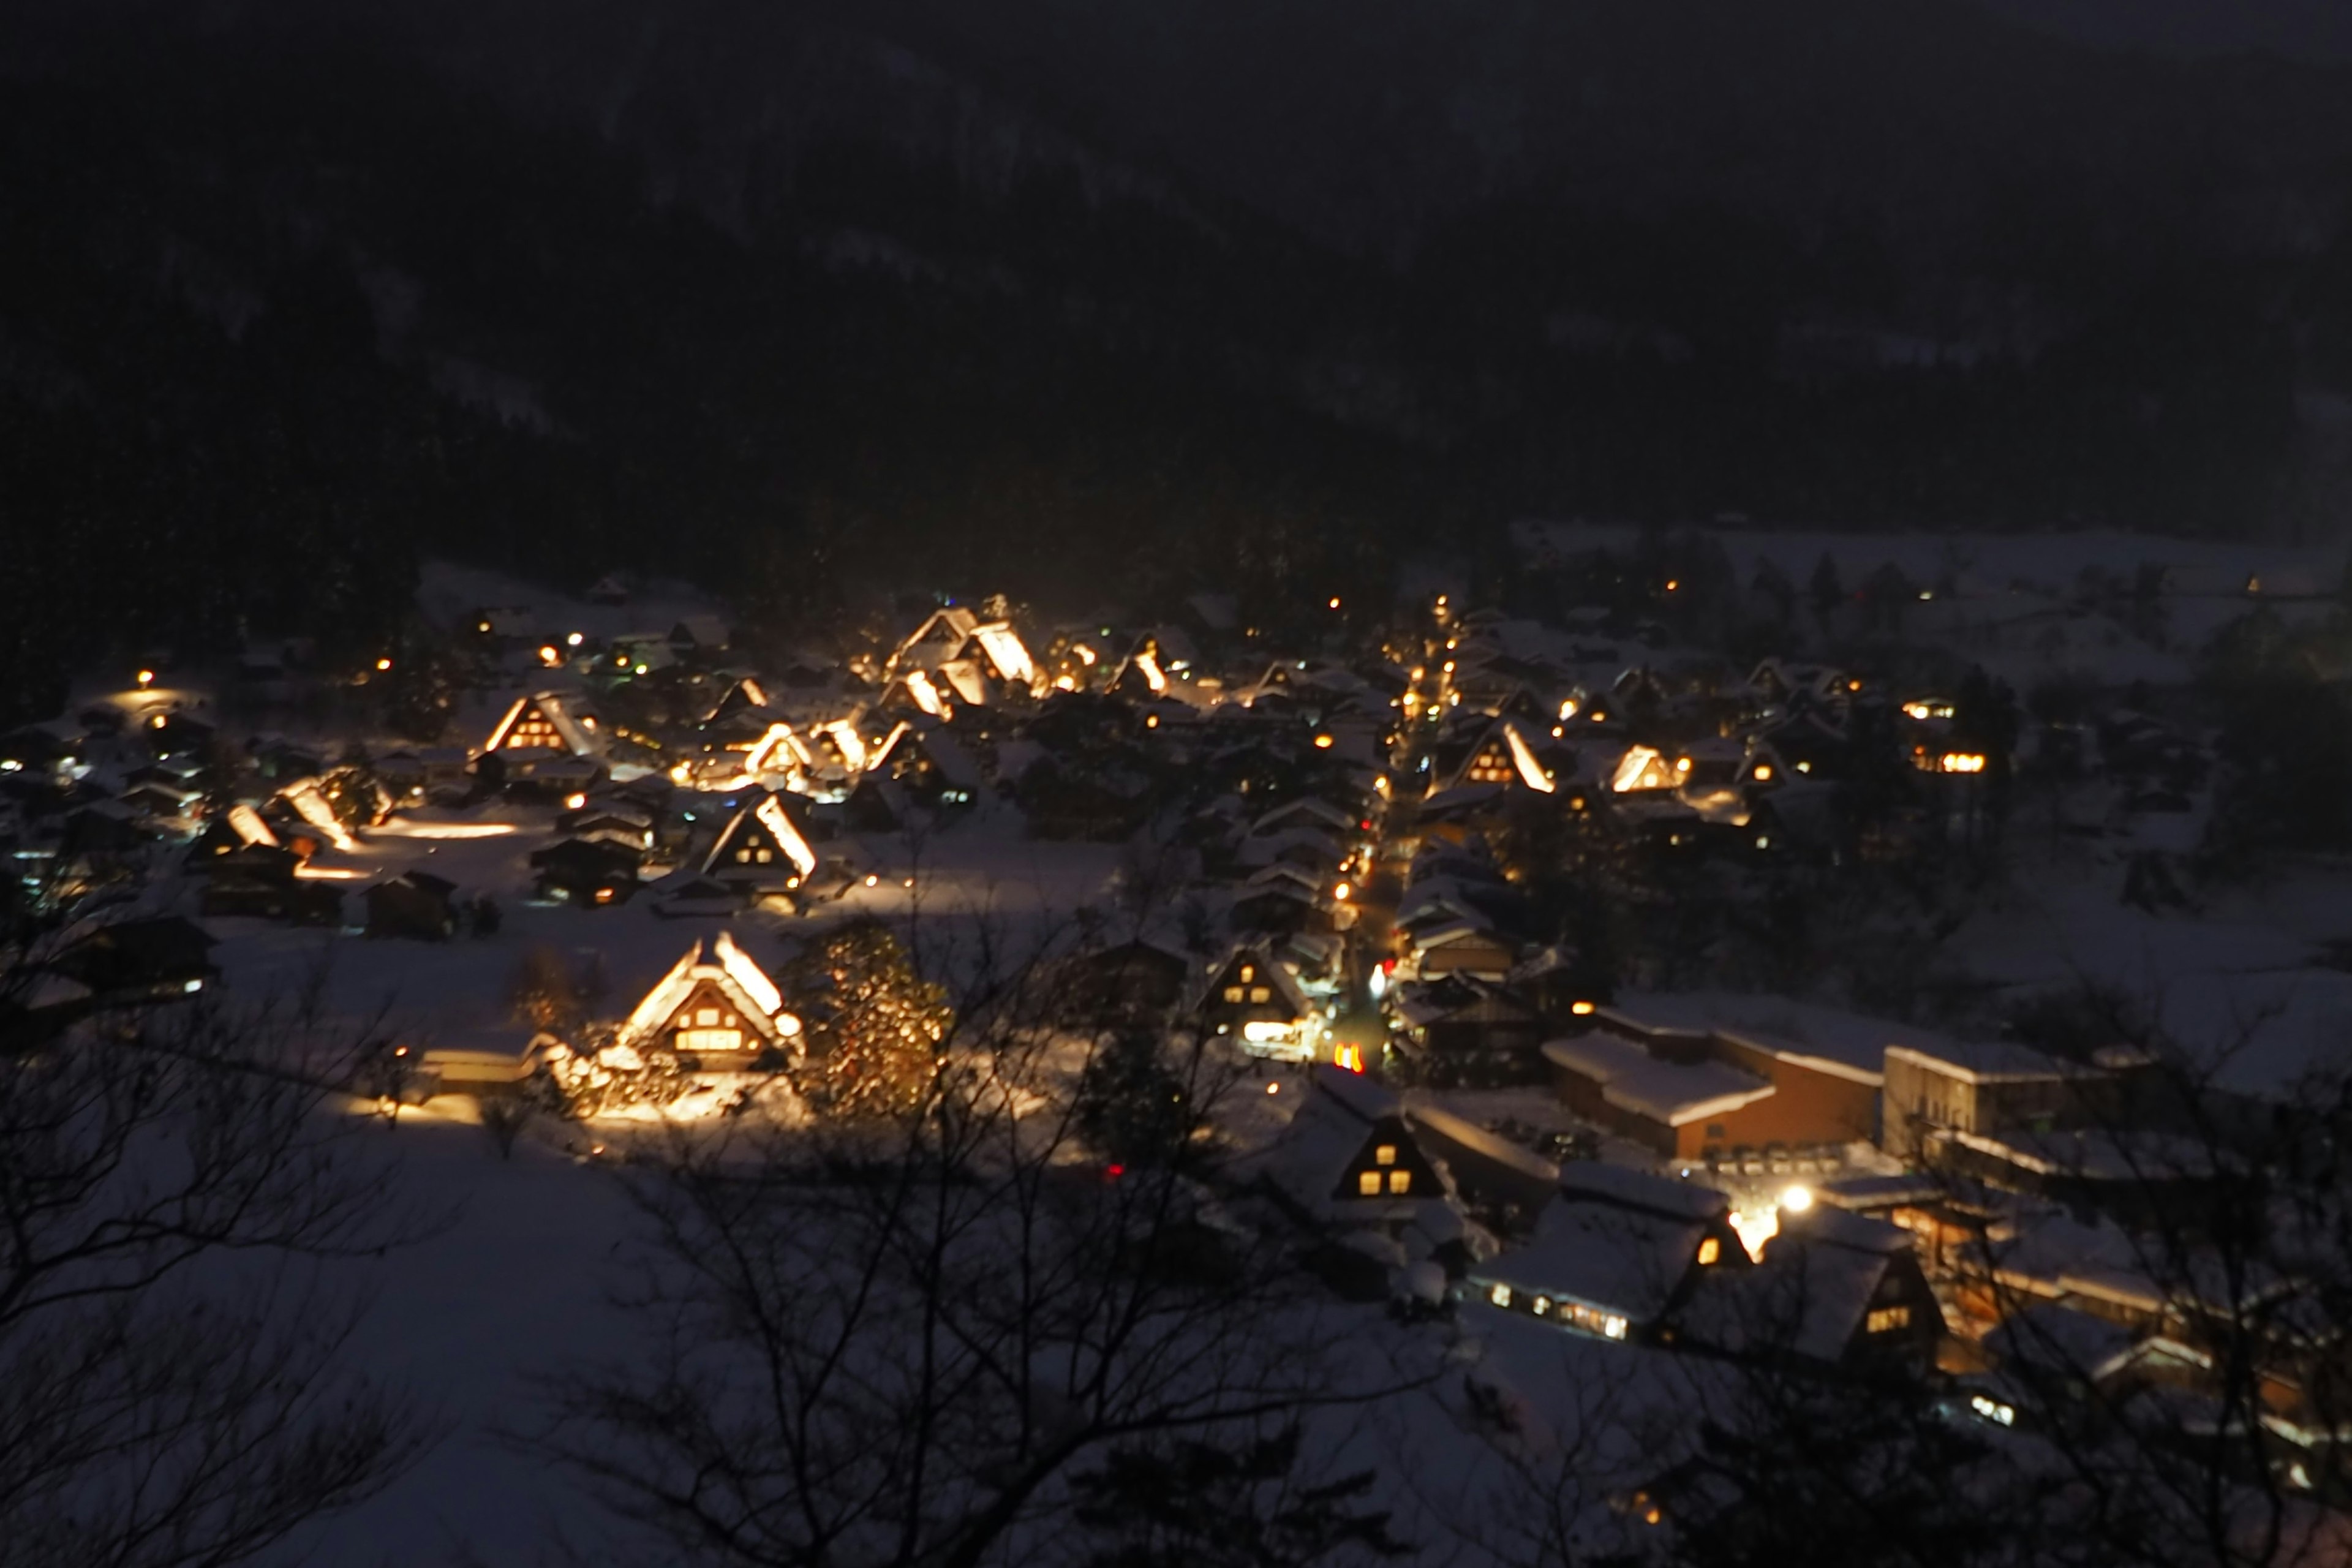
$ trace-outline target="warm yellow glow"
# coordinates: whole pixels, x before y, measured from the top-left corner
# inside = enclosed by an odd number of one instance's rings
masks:
[[[1336,900],[1345,902],[1351,897],[1353,889],[1350,884],[1342,880],[1334,886],[1333,896]]]
[[[543,664],[551,667],[561,662],[561,653],[553,645],[541,646],[539,651]]]
[[[1774,771],[1770,763],[1758,763],[1753,770],[1753,777],[1759,782],[1769,782],[1773,776]]]
[[[584,807],[587,802],[587,796],[583,793],[574,793],[566,796],[564,803],[567,809],[577,811]]]
[[[357,880],[368,875],[365,871],[345,868],[330,868],[306,864],[296,868],[294,874],[298,879],[321,880]]]
[[[393,820],[380,825],[372,831],[383,836],[449,840],[480,839],[510,835],[518,831],[516,825],[505,823],[445,824],[424,824]]]
[[[1155,729],[1159,727],[1160,720],[1159,715],[1153,714],[1146,716],[1146,729]]]
[[[1812,1205],[1814,1199],[1811,1190],[1801,1184],[1794,1184],[1784,1190],[1780,1196],[1778,1203],[1780,1209],[1792,1213],[1802,1213]]]
[[[1150,690],[1156,693],[1165,692],[1168,683],[1167,679],[1151,649],[1146,648],[1136,652],[1133,660],[1135,667],[1142,672]]]
[[[1703,1267],[1715,1265],[1718,1260],[1720,1256],[1720,1240],[1713,1236],[1702,1239],[1696,1252],[1696,1263]]]
[[[1365,1068],[1360,1046],[1350,1043],[1341,1043],[1334,1047],[1333,1061],[1335,1065],[1352,1073],[1363,1073]]]
[[[1597,1005],[1590,1000],[1579,1000],[1572,1003],[1570,1009],[1572,1015],[1582,1016],[1593,1015]]]
[[[1932,710],[1930,705],[1926,702],[1916,700],[1904,704],[1903,710],[1906,715],[1916,721],[1925,721],[1931,717]]]
[[[1727,1221],[1752,1260],[1760,1260],[1767,1243],[1778,1234],[1780,1224],[1778,1208],[1769,1208],[1756,1213],[1736,1210],[1727,1215]]]
[[[388,658],[380,658],[375,663],[375,668],[380,672],[389,671],[393,667],[393,660]]]
[[[140,687],[144,688],[151,686],[155,679],[155,673],[151,669],[142,668],[137,672],[137,682]]]
[[[486,619],[478,623],[478,631],[487,634],[492,630],[492,624]]]
[[[1327,607],[1332,610],[1339,610],[1341,606],[1341,600],[1339,596],[1335,595],[1328,600]]]
[[[1097,662],[1097,654],[1087,644],[1076,644],[1072,649],[1085,665],[1090,668]]]
[[[1053,683],[1055,689],[1066,692],[1076,691],[1076,682],[1073,677],[1066,674],[1059,677]]]
[[[1267,1095],[1272,1096],[1278,1094],[1280,1086],[1278,1082],[1268,1082],[1265,1091]]]
[[[1668,579],[1664,585],[1667,592],[1678,591],[1679,585],[1679,579]]]
[[[1329,750],[1335,743],[1335,737],[1328,733],[1318,733],[1314,739],[1314,746],[1319,750]]]
[[[1943,772],[1971,774],[1983,772],[1987,764],[1987,758],[1981,754],[1965,753],[1947,753],[1940,760]]]
[[[585,640],[583,633],[575,631],[569,634],[565,640],[569,647],[577,647],[582,646]]]
[[[864,879],[864,886],[870,889],[878,886],[878,875],[869,874]]]
[[[1692,759],[1685,756],[1677,759],[1675,768],[1677,773],[1686,773],[1690,771],[1692,766]]]

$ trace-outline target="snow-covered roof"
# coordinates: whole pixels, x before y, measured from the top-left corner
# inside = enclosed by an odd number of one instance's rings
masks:
[[[619,1033],[625,1042],[648,1037],[665,1026],[699,985],[707,983],[716,987],[755,1030],[772,1041],[798,1029],[782,1026],[782,1001],[780,991],[763,970],[735,942],[730,933],[722,931],[711,939],[696,942],[635,1008]]]
[[[1545,1043],[1541,1052],[1549,1062],[1597,1082],[1609,1103],[1673,1127],[1717,1117],[1773,1095],[1773,1084],[1724,1063],[1710,1060],[1686,1064],[1657,1058],[1636,1044],[1605,1030]]]

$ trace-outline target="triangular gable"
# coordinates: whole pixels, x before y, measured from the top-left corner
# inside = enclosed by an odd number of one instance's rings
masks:
[[[638,1042],[673,1035],[680,1050],[706,1053],[749,1047],[751,1041],[771,1045],[798,1032],[798,1021],[783,1013],[781,994],[761,968],[723,931],[707,942],[697,942],[636,1005],[620,1031],[623,1041]],[[719,1037],[726,1031],[738,1031],[741,1038],[731,1046]]]
[[[1214,1002],[1243,1005],[1279,1005],[1289,1009],[1291,1017],[1306,1017],[1315,1010],[1296,977],[1258,946],[1252,944],[1237,947],[1216,967],[1203,994],[1203,1004]]]
[[[1376,1118],[1357,1150],[1344,1163],[1328,1195],[1335,1201],[1391,1200],[1397,1198],[1443,1199],[1448,1195],[1443,1173],[1422,1151],[1402,1115],[1391,1114]]]
[[[788,864],[803,879],[814,870],[818,858],[783,805],[782,795],[771,792],[740,808],[719,836],[699,868],[703,874],[721,878],[731,870]]]
[[[958,607],[947,607],[935,611],[902,643],[890,660],[890,668],[936,668],[940,663],[962,654],[977,628],[977,619],[970,611]]]
[[[561,693],[544,691],[516,700],[484,743],[483,752],[541,749],[586,755],[596,749],[593,718],[573,712]]]

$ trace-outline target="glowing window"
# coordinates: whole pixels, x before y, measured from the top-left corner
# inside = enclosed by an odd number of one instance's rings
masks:
[[[1874,1334],[1893,1331],[1907,1327],[1911,1320],[1910,1309],[1906,1304],[1871,1310],[1866,1318],[1866,1331]]]
[[[1538,1296],[1532,1304],[1532,1310],[1537,1316],[1546,1316],[1549,1314],[1552,1303],[1548,1297]]]
[[[1253,965],[1244,964],[1240,970],[1238,978],[1245,984],[1255,979],[1255,970]]]
[[[1388,1179],[1388,1190],[1392,1194],[1403,1194],[1409,1192],[1411,1184],[1411,1172],[1400,1169],[1390,1172]]]
[[[1720,1256],[1719,1239],[1709,1236],[1700,1242],[1696,1255],[1696,1262],[1701,1266],[1711,1266],[1717,1262]]]
[[[743,1037],[739,1030],[724,1028],[697,1028],[678,1031],[676,1047],[681,1051],[691,1054],[732,1052],[743,1048]]]
[[[1223,993],[1223,1000],[1229,1003],[1241,1003],[1244,999],[1244,992],[1243,987],[1237,985],[1225,987]]]
[[[771,862],[773,857],[771,849],[763,847],[757,849],[755,858],[758,863],[766,864]]]
[[[719,1020],[719,1012],[716,1007],[698,1009],[695,1016],[695,1023],[698,1026],[716,1026]]]
[[[1365,1171],[1359,1175],[1359,1191],[1361,1195],[1376,1195],[1381,1191],[1381,1178],[1377,1171]]]
[[[1393,1165],[1396,1160],[1396,1147],[1392,1145],[1381,1145],[1376,1147],[1375,1153],[1376,1163],[1384,1167]]]
[[[1270,991],[1266,986],[1251,987],[1248,995],[1251,1003],[1263,1004],[1270,1001]]]
[[[1497,1283],[1491,1287],[1489,1294],[1490,1302],[1498,1307],[1507,1308],[1511,1305],[1513,1295],[1511,1289],[1506,1284]]]
[[[740,863],[748,863],[751,858],[751,852],[749,848],[738,848],[735,853],[735,858]]]

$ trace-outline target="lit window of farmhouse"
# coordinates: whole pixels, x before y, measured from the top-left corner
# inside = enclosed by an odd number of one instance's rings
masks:
[[[1391,1194],[1404,1194],[1409,1191],[1411,1183],[1411,1172],[1400,1169],[1389,1172],[1388,1184],[1389,1190]]]
[[[1249,990],[1249,999],[1252,1003],[1263,1004],[1270,1001],[1270,989],[1263,986],[1255,986]]]
[[[1241,1003],[1244,995],[1244,989],[1238,985],[1224,987],[1223,994],[1223,1000],[1229,1003]]]
[[[1365,1171],[1359,1175],[1359,1191],[1360,1195],[1376,1195],[1381,1191],[1381,1176],[1377,1171]]]
[[[1393,1165],[1396,1160],[1396,1147],[1392,1145],[1381,1145],[1376,1147],[1375,1153],[1376,1163],[1383,1167]]]
[[[1700,1242],[1696,1255],[1696,1263],[1701,1266],[1711,1266],[1717,1262],[1720,1256],[1720,1246],[1718,1238],[1709,1236]]]
[[[1888,1332],[1908,1327],[1911,1319],[1910,1309],[1906,1304],[1871,1310],[1866,1318],[1866,1331],[1874,1334]]]
[[[714,1007],[698,1008],[695,1016],[696,1025],[702,1026],[710,1026],[719,1024],[719,1011]]]

